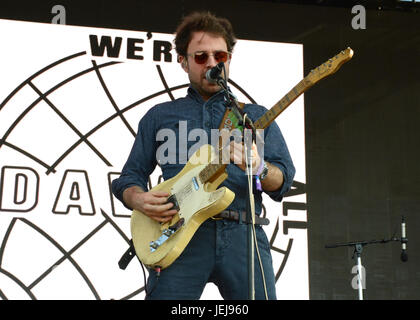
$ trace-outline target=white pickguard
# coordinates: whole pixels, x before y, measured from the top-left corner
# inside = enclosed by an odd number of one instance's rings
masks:
[[[223,196],[224,192],[223,189],[211,192],[205,191],[205,185],[200,182],[199,174],[206,165],[200,165],[189,171],[172,186],[171,190],[171,194],[175,194],[180,208],[178,213],[180,218],[185,218],[185,225],[196,212],[212,204]]]

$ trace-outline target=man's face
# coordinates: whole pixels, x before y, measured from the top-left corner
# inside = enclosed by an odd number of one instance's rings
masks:
[[[188,75],[191,85],[200,93],[204,100],[208,100],[212,95],[221,89],[219,85],[208,81],[205,77],[207,71],[218,64],[218,63],[213,54],[217,51],[223,51],[227,52],[227,44],[223,37],[203,32],[194,32],[188,47],[186,57],[181,57],[181,64],[183,68]],[[194,58],[194,54],[198,52],[207,52],[209,56],[206,62],[202,64],[197,63]],[[225,64],[227,76],[229,73],[229,68],[230,58]]]

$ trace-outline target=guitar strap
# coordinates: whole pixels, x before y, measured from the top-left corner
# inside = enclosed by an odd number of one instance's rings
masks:
[[[136,256],[135,250],[132,239],[130,239],[129,243],[129,247],[128,249],[123,255],[120,259],[118,263],[120,269],[125,270],[127,266],[134,257],[135,256]]]
[[[242,120],[237,118],[232,111],[228,108],[226,108],[226,110],[221,122],[219,126],[219,132],[223,129],[227,129],[229,132],[234,129],[238,128],[240,126],[239,123]],[[222,136],[219,136],[219,150],[221,150],[222,146]],[[238,104],[241,110],[243,110],[245,103],[239,102],[238,103]]]
[[[224,116],[220,124],[219,129],[220,130],[224,129],[225,128],[229,130],[229,131],[233,129],[238,127],[238,123],[239,121],[230,109],[226,109]],[[245,103],[239,102],[238,103],[239,106],[242,110],[244,107]]]

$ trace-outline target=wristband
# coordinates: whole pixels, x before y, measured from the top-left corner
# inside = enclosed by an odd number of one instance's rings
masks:
[[[267,177],[268,171],[268,167],[265,161],[264,160],[263,169],[260,175],[259,174],[259,179],[262,181],[263,180]]]
[[[256,173],[256,176],[259,177],[263,170],[264,166],[264,161],[265,160],[261,159],[260,164]]]
[[[260,174],[261,174],[264,168],[264,161],[265,160],[261,159],[260,164],[255,176],[256,184],[256,188],[258,191],[262,191],[262,187],[260,178]]]
[[[261,182],[259,176],[255,176],[256,188],[257,190],[262,192],[262,187]]]

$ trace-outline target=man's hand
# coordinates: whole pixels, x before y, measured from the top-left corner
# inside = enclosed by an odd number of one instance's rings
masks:
[[[270,162],[265,161],[268,168],[269,173],[263,181],[261,181],[262,189],[266,191],[274,191],[280,189],[283,184],[284,180],[283,174],[281,170],[276,166],[269,163]],[[246,166],[245,149],[243,143],[235,143],[233,140],[230,144],[230,158],[233,163],[243,170],[246,170]],[[255,176],[257,172],[262,160],[257,152],[257,148],[255,143],[253,143],[252,148],[252,174]]]
[[[141,188],[137,186],[133,186],[126,189],[123,193],[123,199],[127,206],[131,207],[134,210],[140,211],[152,219],[158,222],[164,223],[170,221],[177,212],[178,211],[174,209],[170,209],[173,207],[173,203],[167,203],[170,193],[163,191],[154,191],[144,192]]]
[[[245,148],[243,144],[244,143],[236,143],[235,141],[231,141],[230,146],[230,160],[240,168],[245,171],[246,169],[246,159]],[[260,158],[258,153],[256,144],[254,142],[252,145],[252,165],[253,175],[255,175],[258,169],[261,162],[261,158]]]

